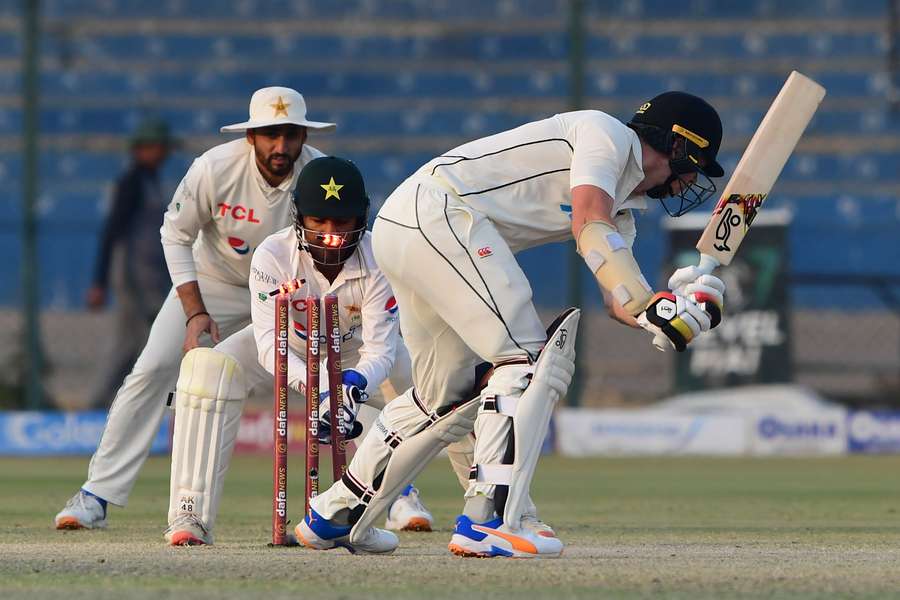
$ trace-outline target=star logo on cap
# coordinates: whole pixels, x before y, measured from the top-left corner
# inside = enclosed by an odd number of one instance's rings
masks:
[[[344,185],[336,184],[332,176],[328,184],[319,184],[325,191],[325,200],[333,197],[340,200],[339,191]]]
[[[281,96],[278,96],[277,102],[268,105],[275,109],[274,117],[285,116],[283,117],[288,117],[287,108],[292,104],[284,102]]]

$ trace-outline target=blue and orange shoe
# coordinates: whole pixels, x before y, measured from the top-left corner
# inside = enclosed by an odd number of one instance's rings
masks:
[[[298,542],[305,547],[316,550],[326,550],[342,547],[353,553],[376,554],[390,554],[398,547],[399,541],[396,535],[388,531],[372,527],[359,543],[351,543],[349,538],[352,527],[348,525],[338,525],[320,515],[313,508],[295,528],[295,534]]]
[[[564,545],[558,538],[541,535],[524,527],[515,531],[506,526],[500,517],[484,523],[475,523],[468,516],[460,515],[457,519],[453,535],[448,547],[453,554],[465,557],[489,557],[536,558],[553,558],[561,555]]]

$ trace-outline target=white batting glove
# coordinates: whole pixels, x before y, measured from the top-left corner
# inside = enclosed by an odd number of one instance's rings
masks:
[[[712,328],[716,327],[721,321],[724,310],[724,299],[725,285],[723,281],[714,275],[706,274],[695,265],[677,269],[669,279],[668,286],[674,293],[682,295],[694,301],[710,315]]]

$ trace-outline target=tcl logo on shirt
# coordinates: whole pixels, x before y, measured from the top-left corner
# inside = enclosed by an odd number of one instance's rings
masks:
[[[233,219],[241,221],[246,221],[250,223],[260,223],[261,221],[255,217],[254,210],[253,208],[248,209],[241,205],[230,205],[226,203],[217,204],[219,216],[224,217],[230,215]]]

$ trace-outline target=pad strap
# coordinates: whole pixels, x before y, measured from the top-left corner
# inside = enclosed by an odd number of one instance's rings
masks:
[[[471,467],[469,474],[469,480],[481,483],[500,485],[510,485],[512,482],[512,477],[513,465],[495,464],[476,464]]]
[[[341,479],[342,482],[353,495],[357,497],[361,504],[368,505],[376,493],[376,491],[362,483],[347,470]]]
[[[503,396],[491,395],[483,398],[482,403],[482,412],[491,412],[511,417],[515,416],[516,409],[519,398],[511,396]]]

